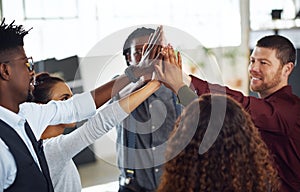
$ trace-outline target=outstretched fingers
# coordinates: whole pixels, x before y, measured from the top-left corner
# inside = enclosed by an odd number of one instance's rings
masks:
[[[163,81],[165,79],[164,75],[164,71],[163,64],[164,63],[160,62],[154,65],[154,66],[156,78],[157,79],[160,81]]]
[[[181,54],[178,50],[177,55],[177,61],[176,66],[181,69],[182,69],[182,59]]]
[[[156,29],[156,30],[151,36],[149,39],[147,49],[146,51],[148,51],[150,55],[149,56],[150,59],[154,59],[161,50],[163,42],[163,29],[161,25]]]
[[[177,60],[173,47],[170,45],[168,45],[168,54],[170,63],[173,64],[177,65]]]
[[[166,86],[171,89],[176,93],[183,84],[182,73],[182,58],[180,52],[175,53],[173,48],[171,47],[173,46],[167,45],[169,46],[163,48],[163,50],[161,54],[163,55],[163,62],[155,65],[155,71],[159,80],[160,81]]]

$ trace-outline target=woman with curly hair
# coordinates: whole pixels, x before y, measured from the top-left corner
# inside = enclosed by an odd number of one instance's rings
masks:
[[[171,160],[166,163],[160,186],[159,185],[158,192],[181,192],[193,192],[197,191],[220,192],[228,191],[241,192],[260,192],[277,191],[279,183],[276,170],[273,166],[273,162],[266,145],[261,138],[260,134],[248,114],[238,103],[229,97],[218,95],[207,95],[200,96],[187,107],[179,118],[170,137],[166,153],[166,157]],[[181,148],[185,148],[177,154],[177,150]],[[220,106],[224,106],[224,110],[219,110]],[[214,141],[210,145],[209,141]]]

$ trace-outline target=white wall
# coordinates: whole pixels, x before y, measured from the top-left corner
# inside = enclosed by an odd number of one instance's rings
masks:
[[[124,42],[128,34],[139,25],[153,24],[154,27],[161,24],[180,30],[180,34],[171,32],[166,35],[175,48],[183,52],[189,57],[195,58],[193,62],[186,60],[189,65],[185,65],[185,70],[190,71],[196,68],[195,74],[210,81],[223,84],[225,72],[219,69],[231,72],[227,67],[220,66],[222,62],[216,63],[205,55],[202,49],[197,47],[200,41],[205,47],[238,46],[241,42],[240,0],[226,0],[222,1],[216,0],[163,0],[154,0],[146,4],[138,0],[123,1],[91,0],[67,0],[63,1],[55,0],[51,1],[43,0],[3,0],[3,16],[9,21],[16,20],[16,24],[23,24],[26,29],[33,28],[25,39],[25,48],[28,55],[32,55],[35,61],[54,57],[60,59],[74,55],[78,55],[81,59],[80,68],[83,80],[84,90],[89,90],[110,80],[114,75],[123,72],[126,66],[120,53]],[[96,153],[104,152],[99,156],[109,156],[114,149],[114,144],[108,144],[112,139],[96,143]],[[205,66],[199,67],[199,61],[207,61]],[[41,18],[31,18],[35,16],[39,16],[40,13]],[[114,138],[113,131],[110,137]],[[67,13],[62,12],[67,9]]]

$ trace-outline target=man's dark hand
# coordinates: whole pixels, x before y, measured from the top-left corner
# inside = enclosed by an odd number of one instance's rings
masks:
[[[159,63],[162,62],[163,57],[161,53],[161,49],[163,46],[163,39],[164,41],[163,32],[163,27],[159,26],[155,31],[149,38],[149,42],[145,44],[143,48],[143,55],[139,64],[134,67],[133,71],[136,77],[144,76],[145,81],[150,80],[154,71],[154,65]]]

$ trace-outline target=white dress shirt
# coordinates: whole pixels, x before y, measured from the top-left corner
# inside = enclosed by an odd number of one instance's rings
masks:
[[[39,165],[37,157],[30,140],[27,136],[24,126],[26,119],[30,126],[37,140],[39,140],[43,132],[48,125],[54,125],[62,123],[68,123],[77,122],[92,116],[96,113],[96,109],[95,104],[90,92],[78,94],[69,99],[65,101],[52,101],[45,105],[33,103],[24,103],[20,105],[20,109],[18,114],[0,106],[0,119],[6,123],[14,129],[23,140],[37,164]],[[0,139],[0,192],[7,188],[14,182],[16,175],[17,170],[15,161],[13,157],[5,143]]]

